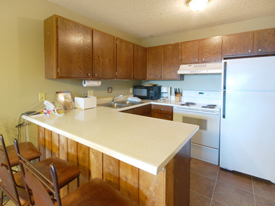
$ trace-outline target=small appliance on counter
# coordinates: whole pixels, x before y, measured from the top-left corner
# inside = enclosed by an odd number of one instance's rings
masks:
[[[161,99],[166,100],[170,100],[170,87],[161,87]]]
[[[133,86],[133,96],[141,99],[156,100],[161,98],[161,86],[158,86],[154,84],[147,84],[143,85],[139,85]]]
[[[75,97],[75,105],[76,109],[80,109],[84,110],[86,109],[95,108],[97,105],[97,98],[93,96],[88,96],[90,97]]]

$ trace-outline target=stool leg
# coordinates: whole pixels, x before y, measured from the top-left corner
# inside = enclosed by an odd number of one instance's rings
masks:
[[[79,176],[77,178],[77,187],[79,187],[80,183]]]
[[[1,197],[0,202],[1,204],[0,205],[3,206],[3,192],[1,188]]]

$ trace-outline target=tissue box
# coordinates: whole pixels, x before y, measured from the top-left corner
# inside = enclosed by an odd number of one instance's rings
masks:
[[[97,104],[97,98],[93,96],[89,97],[75,97],[75,106],[77,109],[81,109],[83,110],[93,108],[95,108]]]

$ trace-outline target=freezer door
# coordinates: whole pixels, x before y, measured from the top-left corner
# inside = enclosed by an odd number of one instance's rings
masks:
[[[270,56],[268,57],[262,57],[250,58],[240,59],[224,60],[222,65],[226,65],[223,69],[223,90],[243,90],[248,91],[246,90],[260,91],[258,90],[275,91],[275,56]]]
[[[231,91],[226,90],[226,105],[225,118],[221,117],[221,128],[220,151],[220,166],[225,169],[238,171],[243,173],[270,180],[275,183],[275,119],[274,121],[275,113],[275,92],[271,92],[265,91],[261,92],[253,91]]]

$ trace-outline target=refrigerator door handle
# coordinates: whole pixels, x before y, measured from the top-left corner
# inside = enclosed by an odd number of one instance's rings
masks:
[[[227,62],[224,62],[223,73],[223,88],[225,91],[226,87],[226,76],[227,66]]]
[[[226,91],[223,91],[223,107],[222,111],[223,109],[222,116],[224,120],[225,118],[225,114],[226,110],[225,112],[226,108]]]

